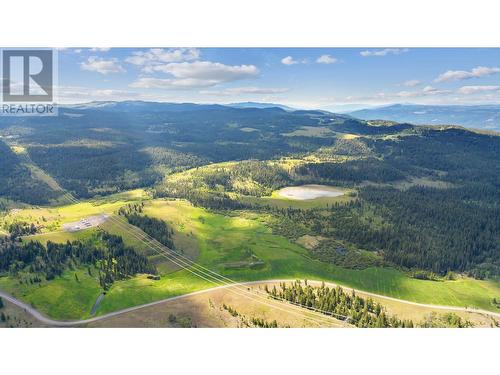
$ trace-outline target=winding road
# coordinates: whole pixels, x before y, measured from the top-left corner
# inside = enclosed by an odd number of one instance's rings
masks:
[[[0,291],[0,296],[9,302],[23,309],[43,324],[56,327],[73,327],[107,319],[116,316],[148,307],[153,306],[167,302],[176,300],[217,290],[222,289],[245,285],[250,285],[270,283],[289,282],[296,281],[289,279],[277,279],[272,280],[264,280],[223,285],[186,294],[160,300],[150,303],[136,306],[120,310],[103,315],[87,319],[70,321],[55,320],[47,317],[31,306],[7,293]],[[340,285],[342,287],[347,290],[353,290],[357,293],[388,300],[411,305],[441,310],[448,310],[475,313],[487,315],[500,319],[500,313],[497,313],[485,310],[464,307],[435,305],[418,303],[372,293],[350,288]],[[325,285],[337,287],[339,284],[325,282]],[[307,281],[310,283],[320,283],[315,281]]]

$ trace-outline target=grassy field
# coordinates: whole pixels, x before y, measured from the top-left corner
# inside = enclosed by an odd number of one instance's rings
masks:
[[[245,281],[277,279],[305,279],[330,281],[361,290],[422,303],[456,306],[467,306],[496,311],[490,300],[500,297],[499,283],[462,278],[452,281],[429,281],[413,279],[402,272],[389,268],[370,268],[362,270],[347,269],[323,263],[310,258],[306,249],[281,236],[274,235],[265,224],[266,218],[247,212],[234,212],[229,216],[213,213],[181,200],[151,200],[146,203],[144,213],[164,220],[174,229],[177,247],[190,257],[206,267],[237,281]],[[103,225],[104,229],[122,236],[127,244],[145,252],[157,265],[162,275],[161,280],[151,280],[142,275],[126,280],[115,282],[102,301],[97,311],[97,315],[136,305],[212,287],[217,285],[198,277],[185,270],[181,270],[153,252],[122,228],[109,221]],[[87,317],[95,300],[101,291],[97,281],[83,270],[68,271],[61,277],[38,286],[22,283],[10,277],[0,278],[0,287],[33,305],[49,316],[59,319],[75,319]],[[100,212],[89,201],[76,205],[55,209],[64,220],[72,221],[78,217]],[[50,233],[38,235],[35,239],[63,242],[67,240],[88,238],[94,229],[73,233]],[[102,201],[98,207],[113,210],[126,202],[127,197],[123,196],[112,200]],[[79,281],[73,276],[76,271]]]
[[[88,229],[76,232],[71,232],[59,231],[39,234],[28,236],[23,237],[22,241],[25,242],[34,241],[38,241],[45,244],[49,241],[59,243],[65,243],[68,241],[85,240],[90,238],[95,231],[95,228]]]
[[[168,301],[90,324],[91,327],[163,327],[178,326],[177,322],[173,322],[168,318],[174,314],[178,319],[190,322],[191,326],[202,327],[243,327],[241,316],[248,318],[257,317],[269,321],[277,320],[278,326],[303,327],[317,327],[318,324],[307,320],[288,305],[281,302],[268,300],[266,304],[259,303],[257,296],[262,297],[266,295],[264,289],[266,285],[270,290],[274,286],[279,287],[278,283],[265,282],[245,286],[254,293],[253,299],[241,293],[235,293],[228,289],[217,289],[175,300]],[[396,315],[399,319],[410,319],[416,324],[427,321],[430,314],[441,314],[453,313],[473,323],[475,327],[491,327],[496,325],[496,319],[479,313],[445,310],[440,310],[382,298],[369,296],[358,292],[357,295],[366,298],[370,298],[381,304],[390,316]],[[320,326],[345,327],[347,323],[332,319],[331,322],[323,321]],[[223,308],[224,305],[230,306],[241,315],[235,318]],[[309,285],[317,285],[321,284],[309,281]],[[311,318],[318,319],[316,315],[310,315]],[[303,309],[301,312],[306,314],[307,310]]]
[[[62,320],[67,319],[79,319],[88,317],[92,307],[101,291],[97,278],[89,275],[86,269],[79,269],[77,270],[64,272],[62,276],[50,281],[45,281],[40,284],[31,284],[26,282],[20,283],[18,278],[6,277],[0,277],[0,289],[7,291],[16,297],[30,304],[40,311],[53,318]],[[74,276],[77,275],[78,279]]]
[[[194,207],[184,201],[160,201],[151,201],[144,209],[146,214],[164,219],[177,230],[196,237],[200,250],[199,262],[207,267],[235,280],[246,281],[279,278],[304,278],[331,281],[354,288],[416,302],[443,305],[476,307],[496,311],[491,304],[491,299],[500,295],[499,284],[491,281],[481,281],[465,278],[452,281],[430,281],[413,279],[398,270],[387,268],[370,268],[362,270],[354,270],[328,265],[308,257],[307,250],[290,242],[284,237],[273,235],[268,228],[256,218],[233,217],[211,213],[203,209]],[[159,281],[135,279],[115,284],[104,300],[98,311],[100,314],[111,311],[115,308],[128,306],[132,303],[145,303],[164,296],[176,295],[206,287],[211,285],[184,270],[164,277]],[[257,268],[245,267],[228,269],[224,264],[237,261],[246,262],[250,253],[265,263]]]
[[[334,133],[331,129],[327,127],[309,126],[302,126],[301,128],[290,133],[286,133],[281,135],[292,137],[294,136],[301,137],[328,137],[334,134]]]
[[[305,309],[298,311],[283,302],[267,299],[265,304],[259,302],[265,295],[262,285],[246,285],[249,290],[262,298],[249,298],[247,294],[230,292],[227,288],[212,290],[175,300],[168,301],[92,323],[87,326],[92,327],[202,327],[223,328],[227,327],[238,328],[252,327],[251,318],[258,318],[263,319],[268,322],[277,321],[279,327],[342,327],[349,326],[345,323],[330,317],[319,317]],[[233,316],[223,306],[229,306],[238,312],[238,316]],[[171,320],[172,315],[176,317],[175,321]]]
[[[48,207],[41,207],[37,206],[21,209],[11,210],[7,215],[0,217],[0,227],[5,228],[12,223],[18,221],[33,223],[40,227],[41,233],[61,231],[61,224],[79,221],[83,218],[104,213],[111,213],[116,211],[121,207],[131,202],[149,199],[148,193],[141,189],[130,191],[109,196],[105,198],[88,201],[84,201],[77,204],[69,204],[60,206]]]

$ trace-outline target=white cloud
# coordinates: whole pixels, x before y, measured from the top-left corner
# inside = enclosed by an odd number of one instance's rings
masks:
[[[200,94],[211,95],[225,96],[247,94],[278,94],[290,91],[288,88],[271,88],[249,87],[237,87],[235,88],[230,88],[222,90],[206,90],[200,91]]]
[[[419,97],[433,95],[439,95],[448,94],[452,92],[448,90],[441,90],[431,86],[425,86],[423,89],[415,91],[401,91],[395,94],[388,94],[388,96],[399,97],[403,98],[414,97]]]
[[[444,90],[441,90],[437,89],[432,86],[428,85],[429,86],[425,86],[422,90],[423,93],[431,94],[440,93],[444,93],[448,91]]]
[[[136,99],[140,96],[138,93],[130,91],[110,89],[98,89],[85,87],[71,86],[57,86],[58,100],[63,103],[78,103],[96,100],[119,100]]]
[[[364,57],[376,56],[380,57],[390,55],[390,54],[397,55],[410,51],[406,48],[400,49],[402,48],[385,48],[387,49],[375,50],[368,50],[362,51],[361,50],[360,55]]]
[[[494,74],[500,73],[500,68],[496,67],[488,67],[478,66],[469,71],[461,70],[450,70],[438,76],[435,80],[435,82],[443,82],[450,81],[463,80],[473,78],[478,78]]]
[[[167,78],[169,79],[147,77],[143,77],[128,85],[133,88],[144,88],[149,89],[153,88],[162,89],[193,89],[213,86],[217,84],[218,82],[214,80],[204,80],[191,78],[179,79],[175,79]]]
[[[163,49],[155,48],[147,51],[146,52],[142,51],[133,52],[132,56],[128,57],[125,61],[132,64],[136,65],[149,66],[168,63],[180,62],[197,60],[200,58],[201,52],[195,48]]]
[[[309,64],[309,60],[308,59],[296,60],[291,56],[287,56],[282,59],[281,58],[281,63],[285,65],[305,64]]]
[[[95,47],[90,49],[91,52],[107,52],[112,48],[106,47]]]
[[[292,56],[287,56],[281,60],[281,63],[285,65],[292,65],[299,64],[299,61],[294,60]]]
[[[150,71],[161,72],[170,74],[175,78],[165,78],[167,79],[148,77],[144,77],[139,79],[130,85],[131,87],[152,88],[177,89],[200,88],[214,86],[218,84],[227,82],[258,77],[259,71],[255,65],[227,65],[220,63],[205,61],[196,61],[194,62],[172,63],[168,64],[152,66]]]
[[[299,63],[298,61],[294,60],[292,56],[288,56],[281,59],[281,63],[285,65],[294,65]]]
[[[409,87],[414,87],[420,85],[422,82],[418,80],[408,80],[403,83],[404,86]]]
[[[478,86],[462,86],[462,87],[458,89],[458,93],[466,95],[473,94],[485,92],[489,92],[500,91],[500,86],[493,86],[482,85]]]
[[[455,91],[438,89],[432,86],[425,86],[423,89],[414,91],[401,91],[397,93],[393,94],[381,94],[385,97],[398,98],[396,97],[405,98],[411,97],[413,98],[418,97],[431,96],[444,95],[461,94],[466,95],[487,92],[491,92],[500,91],[500,86],[463,86]]]
[[[225,82],[248,78],[253,78],[259,74],[259,70],[253,65],[235,65],[233,66],[215,62],[205,61],[192,62],[174,63],[156,66],[153,70],[171,74],[177,78],[194,78],[206,80],[216,80],[221,82]]]
[[[119,63],[117,59],[102,59],[95,56],[92,56],[87,59],[87,61],[80,64],[82,70],[97,72],[103,74],[118,73],[122,73],[126,71]]]
[[[332,64],[338,62],[338,59],[326,54],[324,55],[323,55],[318,58],[317,58],[316,62],[322,64]]]
[[[433,97],[444,97],[448,94],[454,93],[449,90],[442,90],[435,88],[431,86],[427,86],[421,89],[412,91],[386,92],[380,92],[370,96],[361,96],[359,97],[349,96],[344,99],[347,102],[352,102],[350,103],[359,102],[357,103],[366,102],[376,102],[378,103],[394,101],[399,101],[402,99],[412,98],[413,99],[419,99]]]

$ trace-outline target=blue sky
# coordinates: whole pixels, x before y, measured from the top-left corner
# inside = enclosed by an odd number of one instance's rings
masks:
[[[475,48],[463,49],[379,48],[356,49],[342,48],[243,48],[142,48],[138,49],[120,48],[69,48],[59,50],[59,101],[67,103],[77,103],[95,100],[127,100],[131,99],[178,102],[215,103],[226,103],[246,101],[275,102],[302,108],[337,109],[396,103],[446,104],[481,104],[498,103],[500,98],[500,49]]]

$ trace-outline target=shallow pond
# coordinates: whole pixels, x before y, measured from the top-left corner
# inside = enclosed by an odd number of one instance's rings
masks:
[[[303,186],[287,187],[282,189],[277,192],[278,196],[284,198],[298,200],[310,200],[319,198],[330,197],[336,197],[344,195],[345,193],[336,188],[324,185],[301,185]]]

